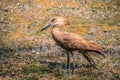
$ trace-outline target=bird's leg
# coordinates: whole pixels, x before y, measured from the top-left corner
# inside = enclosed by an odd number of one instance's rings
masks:
[[[67,69],[69,72],[70,68],[70,55],[68,50],[67,52]]]
[[[97,69],[100,70],[96,65],[96,64],[93,59],[90,55],[89,53],[86,53],[88,57],[92,60],[93,63],[90,65],[94,66],[92,67]]]
[[[68,72],[71,71],[69,72],[73,74],[74,70],[74,66],[73,61],[74,63],[74,57],[71,61],[70,58],[71,55],[73,58],[73,53],[68,51],[67,52],[67,68]],[[71,70],[72,67],[72,72]]]
[[[96,64],[93,59],[90,55],[90,54],[86,52],[86,54],[90,60],[90,61],[92,64],[92,65],[96,66]]]
[[[83,53],[83,55],[90,64],[94,67],[96,66],[94,65],[96,65],[94,61],[88,53],[86,52],[87,53]],[[91,62],[91,60],[92,60],[92,61]]]
[[[92,58],[89,54],[90,53],[85,52],[87,53],[83,53],[83,55],[88,61],[92,66],[92,67],[97,69],[100,70],[96,65],[96,64]]]
[[[72,75],[74,72],[74,57],[73,52],[70,52],[72,56],[71,64],[72,68]]]

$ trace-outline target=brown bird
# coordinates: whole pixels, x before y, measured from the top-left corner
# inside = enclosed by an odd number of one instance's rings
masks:
[[[83,55],[88,62],[92,65],[95,66],[95,63],[91,57],[88,53],[89,52],[94,52],[103,56],[104,57],[106,56],[104,55],[102,50],[104,49],[98,44],[93,41],[87,40],[89,39],[84,38],[77,34],[67,32],[63,31],[65,29],[63,28],[69,27],[70,24],[69,23],[67,19],[63,17],[55,17],[51,19],[48,21],[48,23],[40,30],[42,31],[49,27],[50,26],[52,26],[53,27],[51,32],[52,36],[56,42],[59,46],[67,51],[67,69],[71,68],[70,67],[70,57],[69,53],[71,53],[73,56],[73,51],[78,51],[83,54]]]

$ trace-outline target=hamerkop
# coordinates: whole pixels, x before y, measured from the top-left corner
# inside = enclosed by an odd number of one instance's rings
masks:
[[[102,50],[104,49],[98,44],[93,41],[87,40],[89,39],[84,38],[77,34],[67,32],[63,31],[61,30],[63,30],[70,25],[69,24],[69,23],[67,19],[63,17],[55,17],[51,19],[48,21],[48,23],[40,30],[42,31],[49,27],[50,26],[52,26],[52,30],[51,32],[52,36],[56,42],[59,46],[67,51],[67,69],[71,68],[70,67],[70,54],[69,56],[70,52],[73,56],[73,51],[79,51],[81,54],[82,52],[82,54],[89,63],[94,66],[95,64],[95,63],[88,52],[94,52],[103,56],[104,57],[106,56],[104,55]]]

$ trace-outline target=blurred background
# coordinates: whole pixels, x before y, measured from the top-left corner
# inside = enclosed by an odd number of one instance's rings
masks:
[[[1,67],[0,72],[1,79],[16,79],[20,80],[20,76],[22,75],[22,79],[27,80],[38,80],[40,76],[38,75],[41,75],[43,79],[44,78],[43,76],[45,71],[50,70],[45,68],[44,69],[43,63],[39,64],[43,66],[39,68],[44,70],[42,72],[38,74],[33,71],[31,71],[31,65],[29,67],[23,64],[27,64],[28,65],[26,61],[30,62],[31,58],[30,55],[36,53],[34,54],[44,53],[48,56],[47,60],[51,54],[55,53],[54,57],[59,57],[57,53],[60,55],[65,56],[60,53],[63,52],[64,54],[64,50],[63,50],[58,47],[57,47],[50,34],[51,32],[51,28],[48,29],[48,30],[41,33],[40,31],[41,27],[43,27],[49,19],[55,16],[62,16],[68,18],[68,19],[70,23],[70,28],[67,30],[69,31],[80,35],[86,37],[91,40],[95,41],[101,45],[105,47],[107,55],[108,55],[107,64],[104,64],[107,66],[102,67],[109,73],[107,77],[105,77],[106,75],[105,74],[101,75],[99,72],[99,74],[95,73],[99,76],[100,74],[100,78],[95,77],[96,75],[95,76],[91,78],[91,74],[90,77],[86,78],[85,76],[89,74],[84,73],[84,78],[88,80],[95,79],[108,78],[105,80],[115,80],[120,79],[120,63],[119,65],[120,59],[120,0],[0,0],[0,63]],[[21,58],[25,58],[25,56],[29,57],[28,58],[20,64],[18,65],[21,65],[22,63],[22,68],[18,69],[18,66],[16,67],[17,69],[11,68],[8,67],[17,65],[19,61],[18,59],[21,55]],[[55,71],[54,74],[58,74],[57,78],[56,75],[52,78],[48,77],[48,79],[58,79],[58,76],[63,76],[61,72],[60,73]],[[36,65],[33,69],[33,70],[37,68],[38,71],[38,62],[40,62],[41,61],[41,57],[39,54],[40,60],[39,59],[37,63],[32,59],[34,63],[36,63]],[[24,75],[24,72],[18,72],[24,69],[23,68],[23,67],[27,67],[25,69],[29,69]],[[75,80],[79,79],[78,75],[72,77],[76,77],[76,79]],[[42,58],[47,57],[43,55],[42,55]],[[50,75],[48,73],[49,77],[52,74],[50,71]],[[25,55],[25,52],[26,54],[28,53],[29,55]],[[30,74],[34,72],[36,74]],[[32,75],[33,79],[30,79]],[[103,65],[102,63],[98,63],[102,65]],[[106,70],[106,68],[109,69],[110,70]],[[36,76],[35,79],[34,78],[33,76]],[[20,53],[24,53],[24,54],[20,54]],[[63,59],[63,63],[65,62]],[[109,68],[107,65],[109,64]],[[70,76],[69,78],[72,80]],[[67,79],[66,77],[63,78]],[[36,57],[35,60],[37,60]],[[59,58],[54,58],[57,59]],[[11,60],[12,62],[9,61]],[[16,61],[18,62],[13,62]],[[8,78],[5,77],[7,76]]]

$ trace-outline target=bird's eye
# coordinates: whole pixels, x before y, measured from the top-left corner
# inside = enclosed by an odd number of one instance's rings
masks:
[[[50,21],[54,22],[55,20],[55,18],[54,18]]]

